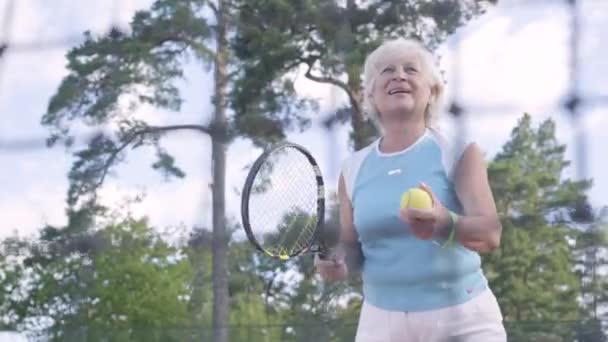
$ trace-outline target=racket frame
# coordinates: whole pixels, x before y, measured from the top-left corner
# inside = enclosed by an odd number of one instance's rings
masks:
[[[319,166],[316,160],[310,152],[304,147],[298,144],[290,142],[282,142],[267,149],[255,160],[247,176],[241,197],[241,218],[244,230],[250,243],[259,251],[274,258],[285,260],[307,253],[319,253],[323,259],[326,250],[324,244],[319,239],[319,235],[323,227],[325,211],[325,189],[324,180]],[[259,171],[264,163],[272,153],[285,148],[293,148],[305,156],[307,160],[310,164],[315,174],[315,179],[317,190],[317,198],[316,202],[317,210],[317,218],[313,234],[303,247],[289,255],[277,255],[268,251],[258,242],[253,233],[249,219],[249,201],[254,182]]]

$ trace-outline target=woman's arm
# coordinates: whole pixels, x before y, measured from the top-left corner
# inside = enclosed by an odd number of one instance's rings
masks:
[[[320,260],[317,254],[315,257],[315,266],[320,274],[325,280],[336,281],[345,280],[349,274],[356,273],[361,267],[363,260],[357,234],[353,222],[352,206],[345,189],[344,179],[341,174],[339,181],[338,188],[339,210],[339,244],[335,246],[327,259]]]
[[[340,230],[339,247],[343,254],[349,273],[355,273],[361,268],[363,261],[363,257],[360,245],[358,241],[358,235],[354,226],[353,211],[351,202],[347,194],[344,179],[342,175],[340,175],[338,187]]]
[[[353,243],[358,241],[358,236],[354,227],[353,218],[353,211],[351,203],[346,191],[344,177],[340,175],[338,187],[339,210],[340,230],[340,241],[348,242]]]
[[[464,212],[457,222],[455,238],[464,246],[478,252],[490,252],[499,247],[500,243],[502,227],[498,216],[496,207],[489,183],[486,166],[481,152],[477,144],[471,144],[466,149],[455,170],[454,176],[456,193],[463,207]]]

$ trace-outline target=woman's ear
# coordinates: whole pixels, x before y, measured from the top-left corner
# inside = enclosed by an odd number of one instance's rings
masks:
[[[375,106],[376,106],[373,95],[371,92],[367,94],[368,100],[369,98],[369,103]]]
[[[437,81],[431,88],[431,92],[433,96],[433,98],[436,102],[440,100],[443,95],[444,89],[444,85],[441,81]]]
[[[430,93],[430,100],[436,99],[440,90],[438,85],[436,84],[435,84],[430,87],[431,92]]]

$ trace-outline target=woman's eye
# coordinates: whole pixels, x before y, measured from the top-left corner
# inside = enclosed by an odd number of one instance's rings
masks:
[[[418,70],[413,67],[405,67],[405,72],[410,73],[416,73],[417,71]]]
[[[394,71],[394,67],[387,67],[383,69],[382,72],[383,73],[389,73]]]

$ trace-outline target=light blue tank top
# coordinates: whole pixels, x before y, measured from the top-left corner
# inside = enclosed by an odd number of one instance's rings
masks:
[[[483,274],[479,255],[457,243],[451,247],[442,248],[439,240],[421,240],[412,235],[406,223],[399,219],[400,198],[403,192],[423,182],[430,186],[443,205],[457,213],[463,212],[452,182],[452,171],[463,150],[450,143],[435,130],[427,129],[424,135],[414,144],[403,151],[387,154],[378,149],[379,140],[356,152],[344,162],[342,170],[346,186],[346,191],[352,203],[354,224],[359,237],[365,259],[362,271],[364,299],[374,306],[388,310],[415,311],[435,309],[466,302],[487,288],[487,280]]]

